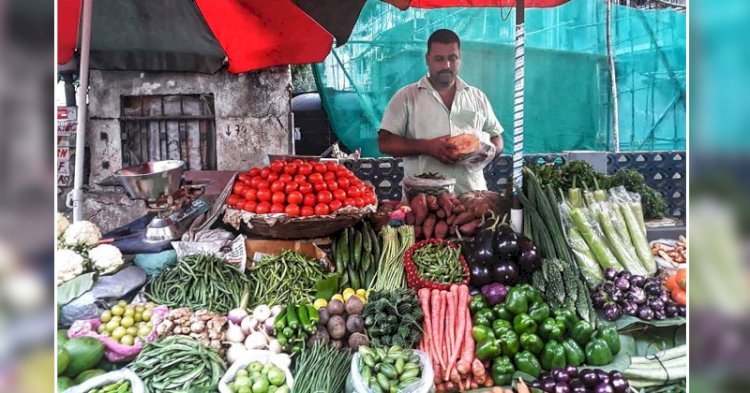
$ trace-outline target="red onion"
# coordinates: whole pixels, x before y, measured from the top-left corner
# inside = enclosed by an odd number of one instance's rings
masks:
[[[228,313],[228,317],[229,321],[235,324],[239,325],[246,316],[248,316],[248,312],[246,311],[247,305],[249,301],[250,293],[245,291],[241,300],[239,307],[232,310]]]

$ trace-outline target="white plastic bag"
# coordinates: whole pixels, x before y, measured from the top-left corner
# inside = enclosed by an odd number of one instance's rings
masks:
[[[124,379],[129,381],[130,383],[132,393],[145,393],[145,388],[143,382],[134,372],[128,369],[121,369],[104,374],[87,380],[80,384],[64,390],[64,393],[86,393],[92,389],[106,386],[120,381]]]
[[[420,380],[398,392],[400,393],[429,393],[435,391],[433,367],[429,357],[426,353],[416,350],[412,351],[420,357],[421,373]],[[347,379],[345,393],[372,393],[373,391],[368,388],[366,383],[362,378],[358,368],[360,353],[355,353],[352,359],[350,373]]]
[[[218,388],[220,393],[231,393],[228,384],[234,380],[235,375],[240,369],[244,369],[251,363],[257,361],[263,364],[270,363],[282,370],[285,373],[287,386],[292,390],[293,386],[293,377],[289,369],[290,363],[290,357],[286,354],[278,354],[265,350],[248,350],[246,354],[232,364],[219,382]]]
[[[461,165],[473,170],[482,169],[494,159],[496,150],[495,145],[490,140],[489,134],[485,132],[466,132],[477,137],[480,139],[480,146],[479,150],[456,162],[456,165]]]

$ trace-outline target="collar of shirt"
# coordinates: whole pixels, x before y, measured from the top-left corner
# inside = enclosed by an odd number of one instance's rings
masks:
[[[431,84],[429,80],[427,74],[419,80],[418,84],[418,88],[423,88],[432,90],[437,91]],[[464,82],[461,78],[457,76],[456,79],[456,85],[457,91],[468,89],[470,86]]]

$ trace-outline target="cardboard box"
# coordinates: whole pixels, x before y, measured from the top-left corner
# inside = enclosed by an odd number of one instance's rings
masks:
[[[256,239],[246,239],[246,250],[248,258],[248,266],[252,265],[252,262],[260,258],[264,255],[273,255],[285,249],[294,250],[304,255],[324,262],[328,267],[330,271],[335,271],[335,265],[321,247],[326,248],[331,244],[331,238],[321,238],[323,239],[305,240],[278,240]]]

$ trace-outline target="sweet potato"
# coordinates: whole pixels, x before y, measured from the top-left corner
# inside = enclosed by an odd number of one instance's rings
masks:
[[[474,219],[474,220],[459,226],[459,231],[464,235],[471,235],[475,232],[479,225],[480,225],[481,221],[480,219]]]
[[[469,211],[465,211],[457,216],[453,223],[455,225],[459,226],[467,223],[475,219],[475,216]]]
[[[446,237],[449,228],[447,223],[443,220],[441,220],[436,224],[434,234],[436,239],[443,239]]]
[[[454,205],[453,204],[453,208],[452,213],[456,214],[460,214],[467,211],[466,207],[463,204],[459,203]]]
[[[448,225],[452,225],[454,222],[457,216],[455,215],[450,215],[446,218],[446,222]]]
[[[445,210],[446,214],[446,215],[450,215],[452,211],[453,207],[453,203],[452,203],[450,194],[447,192],[443,192],[438,195],[437,199],[438,205],[439,205],[441,209]]]
[[[421,225],[427,217],[428,211],[426,197],[424,193],[420,193],[410,201],[410,207],[414,213],[415,217],[414,225]]]
[[[431,211],[436,211],[440,209],[437,198],[435,195],[427,195],[426,198],[427,206],[430,212]]]
[[[415,225],[414,228],[415,237],[416,239],[420,239],[422,234],[422,226],[420,225]]]
[[[414,225],[415,221],[415,213],[414,215],[413,211],[410,211],[406,214],[405,219],[405,224],[408,225]]]
[[[441,209],[438,209],[436,213],[436,216],[441,219],[445,219],[446,217],[445,211]]]
[[[435,215],[431,214],[430,214],[424,222],[423,228],[422,232],[425,239],[431,239],[433,236],[433,234],[435,227],[437,219]]]

